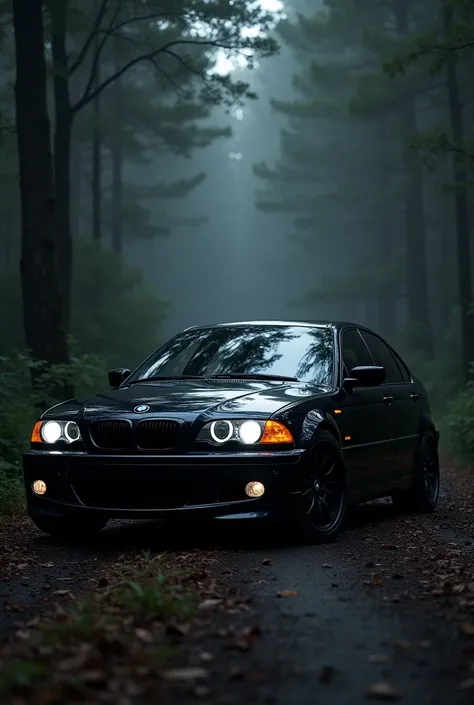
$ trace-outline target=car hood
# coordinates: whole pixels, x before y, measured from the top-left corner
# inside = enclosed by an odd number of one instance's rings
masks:
[[[71,418],[82,411],[86,419],[98,416],[134,413],[135,406],[144,405],[150,407],[142,416],[149,414],[190,419],[219,413],[240,414],[267,417],[292,404],[316,396],[324,396],[333,391],[328,387],[303,383],[229,380],[176,380],[164,382],[137,384],[122,388],[101,393],[86,400],[74,400],[52,407],[44,416],[50,418],[63,416]]]

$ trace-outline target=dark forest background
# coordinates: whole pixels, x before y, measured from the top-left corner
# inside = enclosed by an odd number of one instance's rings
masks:
[[[474,456],[474,323],[472,303],[474,176],[474,4],[468,0],[287,0],[281,13],[247,0],[80,0],[0,0],[0,512],[15,508],[19,500],[19,458],[40,407],[74,394],[87,394],[106,386],[107,368],[136,364],[167,336],[184,325],[242,318],[342,318],[373,326],[398,349],[429,390],[440,427],[444,451],[459,463],[471,463]],[[225,56],[234,63],[230,74],[220,68]]]

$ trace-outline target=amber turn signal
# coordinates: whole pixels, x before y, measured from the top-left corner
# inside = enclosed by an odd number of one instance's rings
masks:
[[[279,422],[268,420],[265,424],[265,428],[260,443],[274,444],[285,443],[293,443],[294,439],[289,429],[283,424]]]
[[[35,425],[32,432],[30,440],[33,443],[42,443],[43,441],[40,432],[42,424],[42,422],[38,421]]]

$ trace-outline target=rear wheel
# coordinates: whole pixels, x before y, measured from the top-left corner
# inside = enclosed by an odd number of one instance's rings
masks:
[[[346,511],[347,499],[347,474],[341,449],[335,438],[328,432],[322,430],[314,445],[310,463],[303,473],[299,498],[300,504],[298,511],[298,527],[300,540],[305,543],[322,543],[334,540],[341,530]]]
[[[438,500],[440,485],[440,473],[437,438],[434,432],[430,430],[424,432],[419,445],[415,462],[413,484],[406,490],[397,492],[392,494],[392,501],[398,510],[408,512],[430,513],[435,510]]]
[[[38,529],[47,534],[60,539],[86,539],[98,533],[105,527],[108,522],[108,518],[104,518],[96,515],[88,515],[77,517],[72,517],[61,515],[50,515],[36,514],[32,512],[29,516]]]

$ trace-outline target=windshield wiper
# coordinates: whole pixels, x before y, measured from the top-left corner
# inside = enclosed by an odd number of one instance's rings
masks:
[[[181,380],[182,379],[186,380],[186,379],[190,380],[203,379],[203,377],[198,375],[172,375],[170,376],[152,376],[135,380],[128,382],[128,386],[129,385],[144,383],[151,381]]]
[[[229,373],[225,374],[221,374],[213,375],[209,378],[214,379],[249,379],[264,380],[287,381],[292,381],[296,382],[299,380],[295,377],[276,375],[271,374],[257,373],[250,373],[246,374],[238,373]]]

